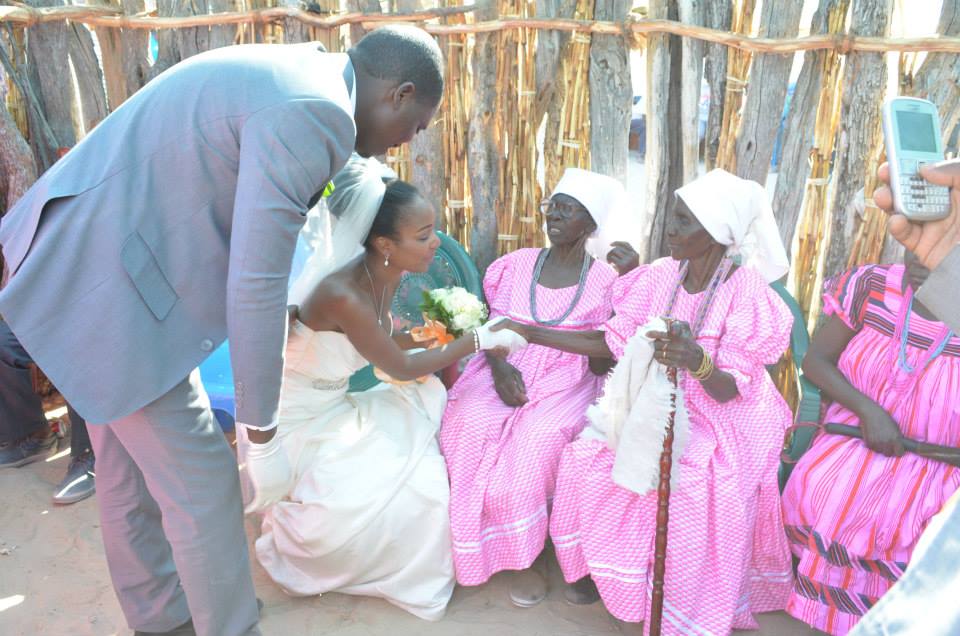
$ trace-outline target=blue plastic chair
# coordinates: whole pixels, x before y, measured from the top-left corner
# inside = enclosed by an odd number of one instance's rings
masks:
[[[425,273],[412,273],[405,275],[393,300],[392,307],[395,325],[399,330],[422,324],[419,306],[424,291],[441,287],[460,286],[482,297],[482,286],[478,270],[473,262],[457,241],[442,232],[437,232],[441,242],[430,269]],[[226,340],[219,348],[200,365],[201,379],[210,399],[214,412],[225,432],[233,429],[235,416],[234,385],[228,344]],[[378,384],[379,380],[374,376],[372,365],[357,372],[351,379],[349,390],[353,392],[364,391]],[[309,254],[309,248],[300,240],[295,253],[291,279],[295,279]]]

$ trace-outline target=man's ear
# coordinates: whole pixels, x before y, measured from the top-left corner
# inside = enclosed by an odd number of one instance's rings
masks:
[[[400,107],[405,102],[409,102],[414,100],[416,96],[416,87],[414,83],[409,81],[405,81],[395,88],[393,98],[395,107]]]

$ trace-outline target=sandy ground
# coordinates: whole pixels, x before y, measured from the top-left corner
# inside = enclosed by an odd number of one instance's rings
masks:
[[[20,468],[0,470],[0,632],[3,636],[66,635],[108,636],[130,634],[111,588],[101,542],[95,497],[70,506],[53,506],[49,498],[65,471],[70,457],[63,451],[59,457]],[[426,623],[381,600],[333,594],[307,599],[286,597],[255,563],[254,576],[258,595],[266,602],[261,626],[265,635],[293,636],[323,634],[350,636],[490,636],[549,636],[614,635],[620,632],[601,604],[572,608],[563,601],[561,576],[552,557],[537,564],[547,572],[551,587],[549,598],[535,609],[514,609],[507,597],[508,582],[502,574],[483,587],[457,589],[445,618],[437,623]],[[762,615],[760,632],[742,632],[771,636],[800,636],[814,633],[782,614]],[[247,523],[248,537],[256,536],[255,525]]]
[[[130,634],[111,587],[101,542],[95,497],[70,506],[54,506],[50,500],[54,487],[64,475],[69,459],[65,450],[51,460],[21,468],[0,470],[0,636],[101,636]],[[381,600],[333,594],[308,599],[287,597],[270,580],[254,559],[254,577],[258,594],[265,604],[261,625],[264,635],[296,636],[322,634],[349,636],[548,636],[619,635],[619,629],[600,603],[585,607],[571,607],[562,599],[562,577],[552,556],[537,564],[547,575],[551,589],[547,601],[532,609],[517,609],[509,603],[507,575],[500,575],[481,588],[457,588],[445,618],[437,623],[426,623]],[[741,633],[768,636],[807,636],[815,633],[782,613],[760,616],[761,630]],[[642,161],[633,153],[630,166],[629,191],[638,210],[643,207],[645,176]],[[258,535],[255,524],[247,522],[248,538]]]

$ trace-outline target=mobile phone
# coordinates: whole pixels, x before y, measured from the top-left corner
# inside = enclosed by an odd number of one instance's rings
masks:
[[[947,187],[931,184],[920,176],[919,169],[922,164],[941,161],[944,157],[939,118],[936,106],[931,101],[910,97],[895,97],[885,101],[882,111],[883,129],[895,211],[914,221],[930,221],[948,217],[950,206],[949,191]]]

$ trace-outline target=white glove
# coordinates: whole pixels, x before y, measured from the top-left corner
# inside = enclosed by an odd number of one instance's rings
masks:
[[[293,472],[287,455],[281,444],[279,435],[275,434],[269,441],[261,444],[250,442],[244,426],[238,425],[238,430],[246,438],[245,468],[255,495],[245,509],[246,514],[254,513],[278,502],[288,494],[293,482]]]
[[[490,331],[492,327],[507,319],[501,316],[477,328],[476,332],[479,338],[479,346],[480,350],[489,350],[499,348],[503,348],[512,354],[526,347],[528,343],[523,337],[514,331],[508,328],[504,328],[497,331]]]

